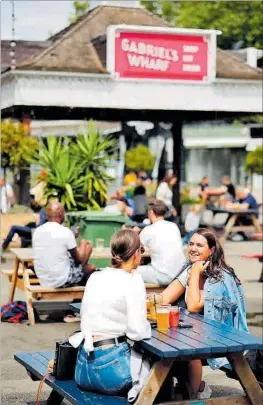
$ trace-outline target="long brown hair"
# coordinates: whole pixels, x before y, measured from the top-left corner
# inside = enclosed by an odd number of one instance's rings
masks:
[[[215,233],[208,229],[204,228],[200,228],[193,233],[203,236],[207,241],[209,248],[214,250],[208,259],[210,263],[208,267],[205,272],[205,275],[210,278],[212,278],[217,281],[223,280],[223,270],[231,275],[232,275],[238,284],[242,284],[238,278],[235,273],[234,269],[227,264],[225,260],[224,251]]]
[[[128,261],[136,252],[140,247],[140,239],[138,233],[132,230],[122,230],[117,232],[112,236],[110,244],[111,252],[112,256],[111,263],[113,267],[118,268],[120,267],[122,263]]]

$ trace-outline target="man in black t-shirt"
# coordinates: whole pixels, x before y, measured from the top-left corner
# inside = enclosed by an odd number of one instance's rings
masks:
[[[225,175],[222,178],[222,183],[224,188],[225,186],[225,193],[231,195],[233,201],[235,201],[236,197],[236,194],[234,185],[232,184],[230,179],[229,176]]]

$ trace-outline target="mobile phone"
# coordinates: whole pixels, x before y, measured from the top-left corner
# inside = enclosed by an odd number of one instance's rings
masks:
[[[191,328],[194,326],[192,324],[188,324],[182,321],[179,321],[178,328]]]

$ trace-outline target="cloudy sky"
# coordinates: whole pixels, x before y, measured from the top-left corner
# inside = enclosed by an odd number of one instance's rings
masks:
[[[15,0],[15,15],[16,19],[15,26],[15,39],[40,40],[44,40],[50,35],[59,31],[67,25],[68,25],[68,20],[73,10],[73,0]],[[1,39],[10,39],[12,36],[12,6],[10,0],[1,0]]]

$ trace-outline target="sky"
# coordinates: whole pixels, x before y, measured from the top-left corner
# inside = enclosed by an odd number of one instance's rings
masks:
[[[16,19],[15,24],[15,39],[34,40],[45,40],[51,35],[59,31],[69,24],[69,18],[73,10],[73,0],[15,0],[15,15]],[[1,0],[1,39],[8,39],[12,38],[12,6],[10,0]]]

